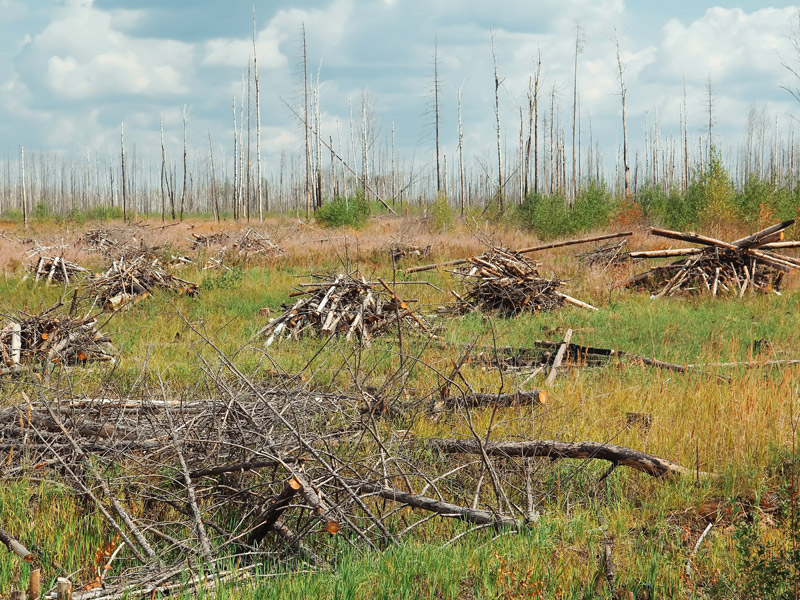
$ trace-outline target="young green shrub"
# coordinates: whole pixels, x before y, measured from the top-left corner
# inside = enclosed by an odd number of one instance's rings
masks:
[[[347,226],[358,229],[363,226],[370,215],[371,209],[369,202],[365,199],[363,191],[359,191],[355,196],[347,198],[339,196],[335,197],[331,201],[324,203],[322,207],[317,210],[316,214],[316,218],[318,222],[327,227],[343,227]]]
[[[517,209],[520,220],[527,227],[533,231],[543,239],[555,238],[570,233],[570,226],[569,213],[566,201],[563,195],[557,194],[546,196],[540,193],[530,193],[525,199],[523,203],[519,205]]]
[[[733,221],[735,216],[734,201],[734,192],[733,185],[718,153],[712,149],[710,162],[690,186],[688,193],[697,209],[700,225],[706,227],[717,224]]]
[[[591,181],[588,187],[581,189],[576,198],[569,219],[572,232],[583,231],[604,227],[608,225],[614,207],[614,203],[610,193],[603,182]]]
[[[121,208],[117,206],[109,206],[107,207],[99,206],[88,209],[85,214],[86,215],[86,219],[96,221],[119,220],[123,219],[123,213]]]
[[[559,237],[608,225],[614,206],[611,195],[603,183],[591,182],[588,186],[580,191],[571,208],[567,203],[566,199],[561,193],[548,196],[538,193],[531,193],[517,209],[517,215],[523,224],[535,232],[543,239]]]
[[[428,224],[429,230],[433,233],[440,233],[448,231],[452,229],[454,224],[454,220],[453,213],[445,196],[440,194],[429,210],[429,219]]]
[[[48,204],[40,200],[33,208],[32,215],[35,220],[43,220],[48,218],[52,216],[52,212]]]

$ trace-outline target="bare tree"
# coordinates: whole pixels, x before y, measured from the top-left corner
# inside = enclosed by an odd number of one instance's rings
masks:
[[[627,90],[624,81],[624,72],[625,68],[622,63],[621,56],[620,42],[619,37],[615,35],[616,53],[619,75],[622,111],[623,145],[624,190],[625,198],[630,198],[630,182],[629,180],[630,170],[628,158],[628,143],[627,132],[626,109],[626,100]]]
[[[434,110],[433,116],[434,118],[434,128],[436,160],[437,190],[437,194],[442,194],[442,179],[440,169],[440,111],[439,102],[440,90],[439,69],[438,46],[438,37],[435,41],[434,52],[434,59],[433,63],[434,69],[433,88]]]
[[[121,179],[122,195],[123,217],[123,221],[127,222],[127,196],[126,173],[126,165],[124,139],[124,122],[122,122],[120,130],[121,136]]]
[[[253,56],[254,78],[256,101],[256,123],[257,168],[256,198],[257,198],[259,214],[259,222],[263,221],[262,202],[262,184],[261,165],[260,106],[260,93],[257,62],[256,25],[256,18],[255,7],[253,7]]]
[[[26,189],[25,166],[24,147],[20,145],[20,174],[21,196],[21,201],[23,216],[24,227],[28,228],[28,215],[27,204]]]
[[[462,90],[460,87],[457,92],[458,104],[458,138],[459,160],[459,173],[460,205],[460,211],[462,218],[465,210],[465,198],[466,194],[465,185],[464,164],[463,153],[463,139],[462,116],[462,104],[461,100]]]
[[[534,125],[533,151],[534,155],[534,192],[539,193],[539,158],[538,154],[539,150],[538,136],[539,130],[539,97],[541,82],[541,48],[538,49],[536,70],[534,76],[534,82],[532,102]]]
[[[212,206],[215,222],[220,223],[220,215],[216,179],[213,152],[213,145],[209,129],[208,134],[209,153],[210,173],[210,181]]]
[[[578,58],[583,50],[583,27],[578,23],[576,23],[576,32],[574,62],[573,96],[572,133],[572,187],[569,197],[574,199],[577,189],[577,183],[576,179],[577,175],[576,154],[577,147],[576,144],[576,122],[578,107],[577,80],[578,82]]]
[[[498,159],[498,184],[497,195],[500,208],[503,209],[503,197],[504,193],[503,186],[502,144],[501,143],[501,125],[499,101],[499,88],[502,82],[499,78],[497,64],[497,56],[495,46],[495,32],[493,28],[490,33],[491,35],[491,45],[493,61],[493,69],[495,89],[495,106],[496,128]]]
[[[163,120],[163,116],[160,115],[160,129],[161,151],[160,191],[161,205],[161,219],[163,223],[165,221],[166,205],[165,189],[166,183],[166,157],[164,139]]]
[[[308,108],[308,76],[306,34],[304,24],[301,24],[302,50],[304,103],[304,124],[305,146],[305,186],[306,208],[306,218],[310,220],[310,209],[311,205],[310,196],[310,158]]]
[[[714,122],[713,115],[713,88],[710,74],[707,79],[707,100],[708,122],[708,161],[711,162],[714,144],[713,141],[713,126]]]
[[[180,220],[183,221],[187,187],[187,142],[186,138],[187,128],[187,122],[186,107],[184,104],[183,111],[183,181],[180,211]]]
[[[232,103],[233,131],[233,190],[233,208],[234,220],[238,221],[239,217],[238,174],[238,137],[237,124],[236,101],[236,96],[233,96]]]
[[[687,99],[685,77],[683,83],[683,157],[684,161],[683,170],[683,189],[688,188],[690,176],[689,167],[689,155],[688,132],[688,106]]]

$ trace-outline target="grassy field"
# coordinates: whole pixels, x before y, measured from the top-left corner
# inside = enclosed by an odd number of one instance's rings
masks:
[[[469,343],[491,354],[495,346],[528,347],[535,340],[560,340],[571,327],[574,343],[619,350],[698,368],[682,374],[619,360],[603,366],[570,369],[557,378],[544,407],[474,408],[468,414],[416,410],[387,416],[375,425],[385,436],[406,429],[416,438],[490,436],[493,441],[533,439],[606,442],[641,450],[716,477],[654,478],[620,467],[605,478],[606,462],[537,460],[533,480],[538,519],[521,532],[475,531],[456,521],[436,518],[411,531],[399,544],[380,551],[361,548],[346,529],[332,542],[335,558],[326,568],[312,569],[297,561],[277,560],[259,565],[264,574],[227,583],[204,595],[223,598],[629,598],[792,598],[799,567],[791,443],[798,413],[799,366],[717,366],[722,363],[797,359],[800,345],[800,295],[793,277],[782,295],[746,295],[743,299],[692,297],[658,299],[612,286],[642,266],[593,271],[580,264],[572,247],[537,254],[542,273],[567,280],[567,293],[601,308],[597,313],[570,306],[553,312],[507,318],[479,314],[429,317],[438,326],[436,339],[406,330],[401,353],[396,334],[377,339],[366,349],[339,339],[280,340],[268,348],[252,336],[279,312],[294,288],[310,274],[359,269],[368,279],[429,281],[432,285],[398,286],[403,296],[416,299],[423,315],[450,301],[449,293],[460,283],[446,270],[407,275],[401,269],[420,262],[410,259],[393,267],[386,250],[394,243],[432,244],[434,263],[482,251],[477,233],[513,249],[536,243],[531,235],[509,226],[457,227],[449,233],[430,233],[424,221],[373,219],[363,231],[309,228],[284,219],[258,226],[288,251],[280,260],[235,264],[230,272],[186,266],[180,276],[200,283],[200,293],[192,297],[158,293],[113,315],[104,326],[119,352],[117,363],[0,379],[3,405],[18,403],[36,386],[92,397],[135,394],[144,386],[162,385],[176,396],[202,386],[209,372],[219,372],[219,354],[193,330],[199,331],[254,382],[298,375],[310,389],[355,394],[371,386],[401,398],[404,387],[422,396],[439,388]],[[56,471],[30,469],[0,485],[0,527],[14,534],[40,557],[46,587],[65,574],[85,583],[115,535],[95,506],[63,482]],[[70,290],[23,280],[27,237],[44,246],[62,242],[65,256],[98,269],[104,260],[73,243],[91,225],[36,224],[28,231],[6,222],[0,244],[0,312],[38,312],[70,294]],[[512,370],[501,372],[475,360],[464,365],[460,373],[474,390],[492,392],[540,388],[545,377]],[[242,225],[196,222],[163,229],[155,222],[141,229],[149,244],[167,244],[167,252],[188,254],[186,238],[190,232],[241,231]],[[25,583],[29,568],[8,552],[0,553],[0,598]],[[630,248],[656,248],[658,242],[638,230],[629,243]],[[604,548],[613,547],[613,586],[608,584]],[[630,412],[650,416],[646,428],[630,421]],[[17,458],[0,449],[0,463],[10,467]],[[713,526],[694,555],[695,545],[709,523]],[[480,504],[499,501],[488,490]]]

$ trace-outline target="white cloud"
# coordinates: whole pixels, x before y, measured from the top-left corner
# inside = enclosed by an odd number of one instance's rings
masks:
[[[790,51],[789,37],[797,14],[795,8],[765,8],[749,14],[738,8],[731,9],[717,7],[708,9],[702,17],[687,25],[675,19],[669,21],[663,28],[663,41],[659,54],[661,73],[676,78],[686,77],[689,82],[704,82],[709,77],[718,82],[754,77],[775,77],[780,75],[781,67],[778,55]]]
[[[281,51],[281,45],[289,42],[294,44],[293,50],[299,49],[301,27],[305,28],[307,41],[315,46],[315,52],[324,56],[326,52],[336,46],[348,30],[355,29],[352,18],[353,4],[352,0],[336,0],[324,9],[293,9],[279,10],[257,34],[259,68],[276,69],[287,67],[290,62],[285,52]],[[251,58],[253,54],[252,38],[219,38],[210,40],[204,44],[202,63],[211,66],[228,66],[243,68]]]
[[[71,0],[65,8],[56,11],[53,21],[31,39],[24,49],[30,63],[40,66],[45,78],[43,83],[56,95],[71,99],[84,99],[111,94],[125,94],[151,96],[183,93],[189,90],[186,75],[192,71],[193,50],[191,45],[171,40],[135,38],[117,28],[122,24],[130,27],[140,16],[134,11],[108,13],[94,8],[90,0]],[[34,73],[26,72],[26,77],[33,77]]]

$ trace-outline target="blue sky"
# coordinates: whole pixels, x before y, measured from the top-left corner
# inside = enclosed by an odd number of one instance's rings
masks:
[[[796,4],[776,0],[728,2],[626,0],[502,0],[492,3],[455,0],[320,0],[300,2],[256,0],[258,55],[262,94],[263,153],[266,164],[274,169],[281,153],[302,149],[302,131],[283,103],[298,101],[300,28],[306,28],[310,71],[320,74],[322,126],[326,136],[347,139],[350,105],[358,118],[362,96],[367,91],[375,130],[385,144],[394,123],[399,155],[422,165],[431,158],[430,95],[434,42],[438,43],[442,97],[442,135],[444,150],[454,158],[457,140],[457,89],[462,89],[465,148],[469,156],[489,156],[494,143],[494,97],[490,30],[494,30],[506,144],[513,152],[518,136],[519,106],[524,105],[534,57],[541,49],[544,90],[556,90],[562,121],[567,126],[572,110],[572,75],[576,22],[584,29],[584,45],[578,68],[582,135],[599,141],[606,154],[613,157],[621,141],[619,86],[613,38],[617,34],[622,47],[628,98],[629,137],[633,147],[644,144],[646,128],[657,120],[665,135],[678,130],[685,83],[691,135],[702,136],[707,123],[706,88],[709,77],[713,86],[716,141],[722,148],[734,146],[744,135],[750,110],[763,111],[788,130],[799,111],[797,104],[781,86],[793,83],[780,60],[797,60],[789,40],[798,23]],[[204,153],[209,135],[222,152],[232,144],[232,99],[240,100],[242,79],[251,51],[253,2],[191,0],[0,0],[0,136],[6,149],[52,150],[66,154],[116,152],[120,123],[125,121],[126,139],[158,155],[159,118],[163,118],[169,150],[178,153],[182,138],[181,117],[184,105],[189,115],[189,144]]]

